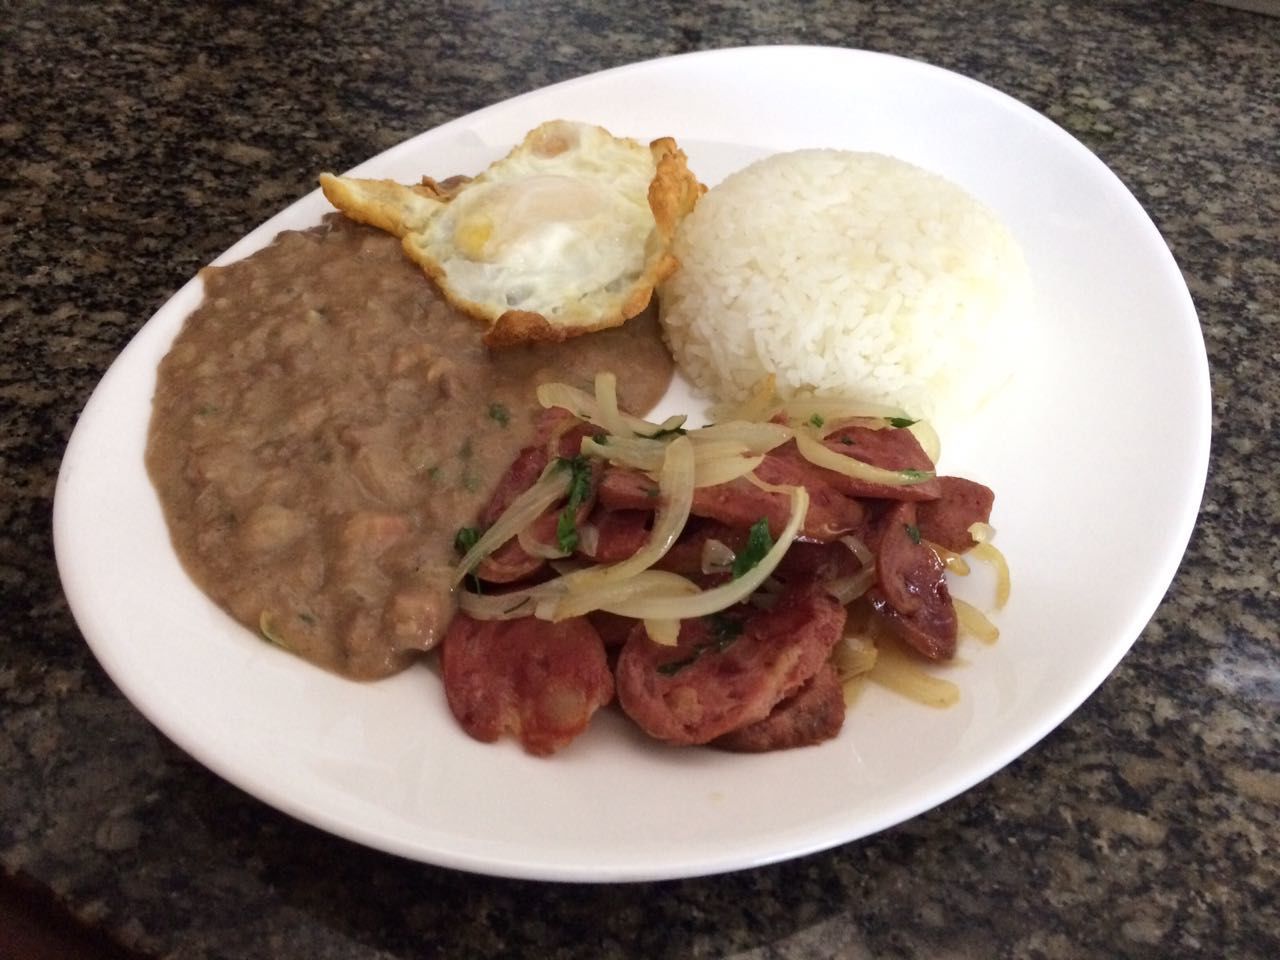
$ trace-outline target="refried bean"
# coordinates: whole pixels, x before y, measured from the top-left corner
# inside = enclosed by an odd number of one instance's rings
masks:
[[[453,310],[403,255],[394,237],[331,214],[319,228],[281,233],[270,246],[238,263],[202,271],[206,295],[160,364],[147,449],[147,466],[163,507],[175,549],[191,578],[238,621],[313,663],[356,679],[375,679],[401,670],[441,638],[456,607],[450,589],[455,530],[473,521],[517,452],[534,438],[537,385],[557,379],[590,390],[597,371],[618,372],[620,405],[643,415],[663,396],[674,370],[652,309],[618,328],[556,344],[488,351],[482,343],[483,326]]]

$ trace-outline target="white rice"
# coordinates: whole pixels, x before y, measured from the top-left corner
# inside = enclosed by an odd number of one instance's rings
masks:
[[[676,360],[693,385],[721,404],[743,400],[763,375],[774,373],[780,395],[841,395],[893,406],[946,427],[965,421],[1008,378],[1016,358],[1018,335],[1030,303],[1030,280],[1016,241],[993,213],[954,184],[893,157],[822,149],[774,155],[733,175],[707,193],[678,231],[673,250],[682,265],[660,291],[662,324]]]

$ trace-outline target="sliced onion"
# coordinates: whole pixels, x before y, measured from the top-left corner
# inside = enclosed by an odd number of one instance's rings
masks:
[[[811,433],[800,429],[795,436],[797,449],[805,459],[818,466],[826,468],[860,480],[894,486],[907,486],[917,484],[934,477],[935,473],[931,471],[897,471],[876,467],[826,447]]]
[[[656,643],[665,646],[677,646],[681,623],[677,620],[645,619],[644,625],[650,639]]]
[[[755,567],[737,579],[726,584],[699,592],[695,595],[682,597],[666,596],[654,596],[617,604],[601,605],[600,609],[638,619],[688,619],[708,615],[730,607],[746,599],[773,573],[797,535],[808,509],[809,496],[803,487],[788,487],[791,503],[791,515],[775,543]]]
[[[735,552],[720,540],[709,537],[703,544],[700,560],[700,569],[703,574],[723,573],[730,570],[736,558]]]
[[[632,435],[632,431],[624,421],[617,402],[616,375],[611,372],[599,371],[595,378],[595,398],[600,417],[601,424],[608,433],[620,437],[628,437]]]
[[[842,606],[846,606],[865,594],[875,582],[876,574],[874,566],[870,566],[850,576],[834,579],[822,584],[823,589],[837,600]]]
[[[502,515],[463,556],[454,571],[453,586],[459,584],[478,562],[528,526],[547,509],[567,494],[571,479],[570,472],[554,462],[549,464],[535,484],[516,498]]]
[[[679,436],[669,443],[659,482],[659,495],[650,537],[643,547],[630,557],[615,564],[586,569],[563,580],[569,595],[553,614],[556,620],[583,614],[597,608],[597,591],[611,583],[621,582],[649,568],[667,552],[675,542],[688,519],[693,497],[694,461],[693,446],[687,437]]]
[[[977,638],[985,643],[993,643],[999,638],[999,630],[980,610],[967,602],[953,596],[952,600],[956,613],[959,626],[962,631]]]
[[[735,421],[719,423],[689,431],[688,435],[701,455],[705,444],[730,443],[741,445],[744,453],[763,454],[787,442],[794,434],[794,429],[785,425],[767,422]]]
[[[600,531],[597,525],[586,523],[577,525],[578,539],[578,550],[585,555],[593,558],[598,551]]]
[[[700,460],[696,465],[693,483],[696,488],[710,487],[730,482],[752,472],[763,460],[763,456],[753,456],[731,455],[714,459]]]
[[[867,678],[916,702],[940,708],[953,706],[959,699],[959,689],[955,684],[926,672],[893,642],[878,644],[878,652],[875,664],[867,674]]]
[[[509,620],[534,615],[539,603],[549,598],[562,596],[561,580],[557,579],[541,584],[500,594],[478,594],[460,590],[457,594],[459,609],[476,620]]]
[[[667,444],[661,440],[633,437],[618,437],[608,434],[602,441],[595,438],[584,438],[580,449],[583,454],[607,460],[612,463],[642,470],[647,472],[659,470],[665,457]]]
[[[988,542],[981,542],[969,551],[970,555],[992,566],[996,574],[995,601],[996,609],[1002,609],[1008,601],[1011,589],[1010,573],[1005,557],[994,545]]]
[[[874,666],[878,657],[877,646],[868,638],[859,634],[845,635],[837,644],[831,658],[839,679],[842,683],[869,672]]]
[[[963,556],[941,545],[931,541],[923,541],[934,552],[947,570],[959,576],[967,576],[970,572],[969,565]]]
[[[990,524],[979,521],[970,525],[967,532],[978,543],[983,543],[988,542],[994,539],[996,531]]]
[[[862,539],[852,534],[848,534],[839,538],[839,542],[846,546],[864,568],[874,565],[874,554]]]
[[[567,410],[579,419],[586,421],[607,431],[609,429],[595,397],[567,384],[555,382],[543,384],[538,387],[537,396],[540,405],[545,408],[559,407]],[[664,429],[663,425],[655,424],[645,420],[620,413],[619,418],[626,427],[629,435],[649,436]]]
[[[888,418],[908,418],[900,408],[848,398],[810,397],[806,398],[793,398],[775,406],[764,420],[781,413],[794,423],[805,423],[816,415],[824,421],[870,418],[881,420]]]
[[[570,551],[563,551],[555,545],[549,544],[537,539],[533,534],[533,528],[531,524],[521,529],[516,535],[517,540],[524,551],[530,555],[544,559],[561,559],[570,555]]]
[[[931,424],[923,420],[918,420],[907,428],[913,434],[930,461],[936,465],[939,461],[941,454],[941,442],[938,434]]]
[[[566,596],[566,576],[552,582],[557,590],[541,598],[532,612],[541,619],[561,620],[598,609],[607,609],[609,604],[641,601],[649,596],[688,596],[698,593],[697,584],[673,572],[649,569],[628,578],[610,583],[582,598]],[[590,568],[580,573],[590,573]]]

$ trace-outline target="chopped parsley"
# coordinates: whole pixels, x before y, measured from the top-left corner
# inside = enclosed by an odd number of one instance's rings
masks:
[[[589,460],[581,455],[571,459],[567,458],[557,458],[556,463],[560,469],[569,469],[571,473],[567,501],[558,518],[556,530],[557,544],[562,552],[571,553],[577,548],[579,537],[576,524],[576,511],[589,498],[591,491],[591,469]]]
[[[455,550],[460,554],[464,554],[470,550],[478,541],[481,535],[481,530],[477,527],[461,527],[456,533],[454,543]]]
[[[735,556],[732,568],[732,579],[738,579],[757,566],[766,553],[772,548],[773,542],[770,534],[767,519],[761,518],[752,525],[749,532],[747,545]]]
[[[812,415],[807,422],[815,428],[820,428],[824,426],[825,420],[821,415],[815,412]]]
[[[477,543],[481,536],[481,530],[477,527],[461,527],[456,533],[454,543],[455,550],[459,553],[464,555]],[[483,593],[481,582],[478,576],[468,571],[470,582],[476,593]]]
[[[912,419],[904,417],[886,417],[885,420],[891,427],[899,429],[907,428],[919,422],[917,419]]]
[[[507,427],[510,422],[510,412],[506,406],[497,402],[492,402],[488,408],[488,417],[503,427]]]
[[[917,526],[912,524],[905,524],[904,526],[907,534],[913,543],[919,545],[921,542],[921,534]]]

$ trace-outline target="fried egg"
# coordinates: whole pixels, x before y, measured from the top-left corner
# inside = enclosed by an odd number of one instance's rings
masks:
[[[441,184],[429,179],[415,186],[321,175],[320,182],[326,197],[348,216],[400,235],[406,254],[420,265],[454,306],[490,325],[485,342],[495,346],[531,340],[558,340],[620,324],[645,309],[656,285],[677,269],[668,247],[676,228],[704,190],[688,169],[684,155],[669,137],[648,144],[614,136],[600,127],[559,120],[545,123],[529,133],[522,143],[471,181]]]

